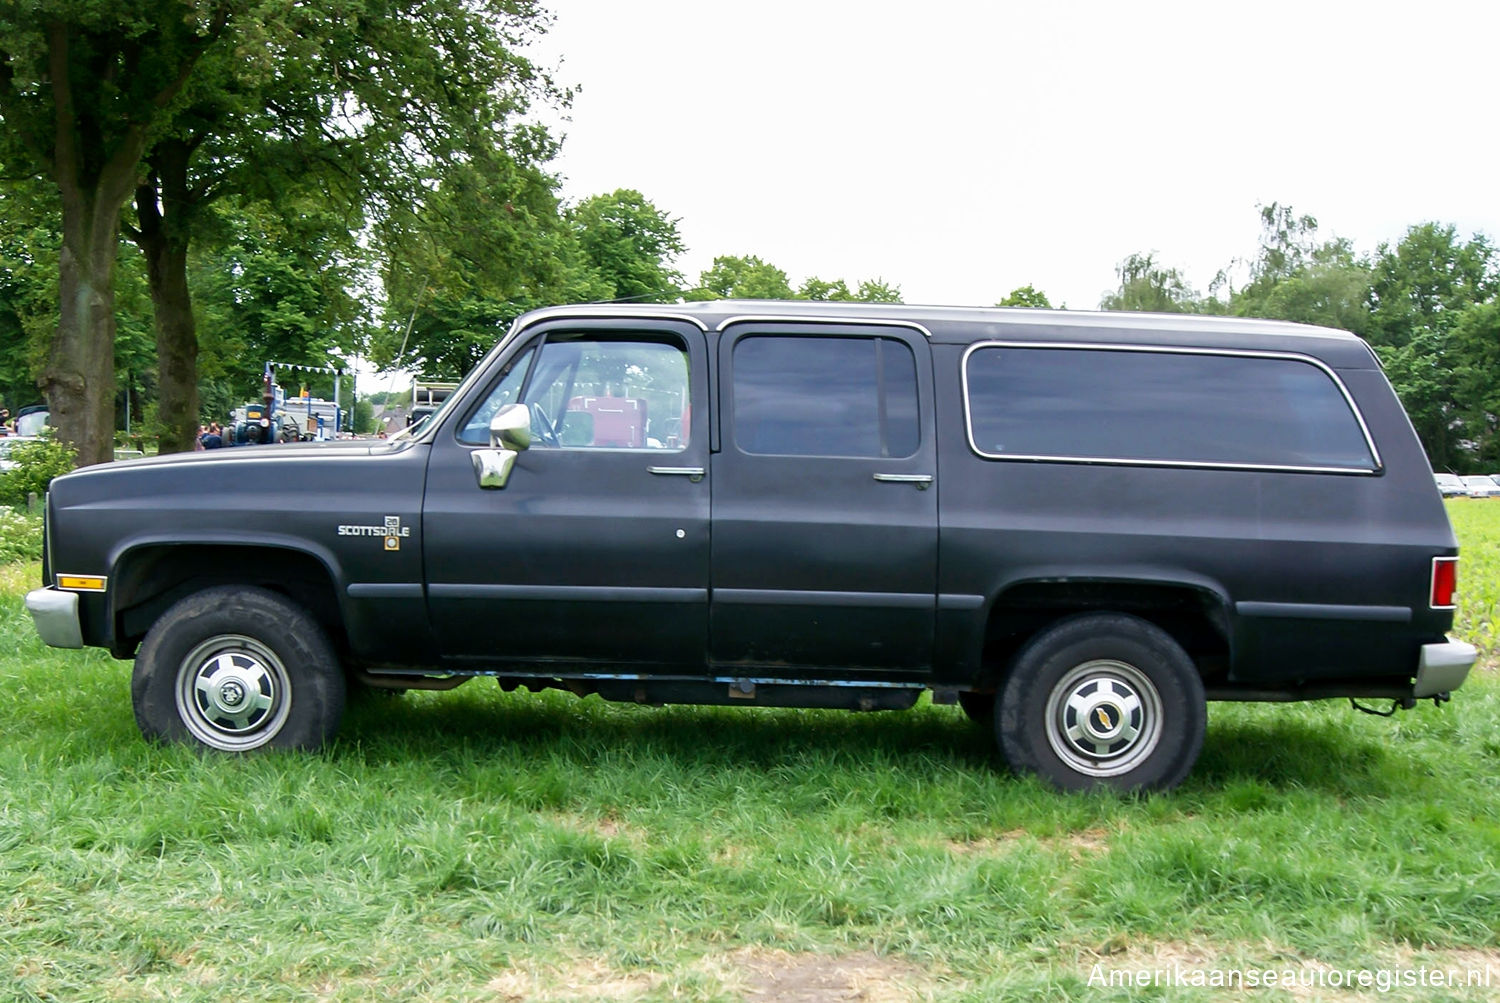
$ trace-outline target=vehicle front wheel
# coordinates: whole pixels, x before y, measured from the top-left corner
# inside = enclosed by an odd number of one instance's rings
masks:
[[[1170,788],[1181,782],[1197,759],[1206,729],[1206,706],[1202,681],[1192,660],[1170,635],[1144,619],[1118,614],[1085,614],[1060,621],[1028,642],[1015,657],[996,708],[995,725],[1001,752],[1014,770],[1036,774],[1063,790],[1104,787],[1127,791]]]
[[[139,650],[132,677],[132,699],[138,726],[146,737],[162,741],[193,742],[221,751],[244,752],[263,748],[306,749],[319,747],[337,730],[345,704],[345,678],[333,649],[322,629],[306,611],[277,593],[254,587],[215,587],[190,595],[169,608],[152,627]]]

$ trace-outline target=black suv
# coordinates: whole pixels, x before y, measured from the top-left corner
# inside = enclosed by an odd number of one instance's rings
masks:
[[[1458,547],[1420,444],[1369,347],[1349,333],[1275,322],[1176,316],[729,301],[694,305],[561,307],[526,314],[428,422],[407,438],[188,454],[87,468],[55,481],[49,496],[45,585],[26,600],[48,644],[101,646],[135,662],[132,693],[144,733],[225,750],[316,746],[337,729],[347,684],[445,689],[474,676],[631,702],[905,709],[925,690],[993,726],[1006,760],[1064,787],[1169,787],[1190,771],[1204,735],[1206,699],[1445,698],[1465,680],[1476,650],[1449,638]]]

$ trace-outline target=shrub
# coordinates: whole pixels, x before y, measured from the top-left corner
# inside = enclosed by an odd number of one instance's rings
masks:
[[[43,521],[40,514],[30,515],[7,508],[0,508],[0,565],[18,561],[34,561],[41,559],[43,542]]]
[[[72,448],[55,440],[41,439],[36,441],[17,444],[10,453],[10,459],[17,464],[16,468],[0,476],[0,504],[20,505],[25,503],[28,493],[35,492],[40,499],[54,478],[75,469],[76,455]]]

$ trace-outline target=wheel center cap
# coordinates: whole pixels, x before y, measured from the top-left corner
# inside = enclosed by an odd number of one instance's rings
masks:
[[[219,694],[220,701],[224,706],[232,708],[238,706],[245,701],[246,693],[243,685],[237,680],[229,680],[224,683],[220,689]]]
[[[1101,700],[1090,707],[1084,716],[1085,729],[1093,740],[1106,741],[1117,737],[1122,729],[1125,719],[1123,711],[1116,703]]]

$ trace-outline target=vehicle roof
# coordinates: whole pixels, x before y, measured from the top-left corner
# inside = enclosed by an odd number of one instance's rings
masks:
[[[1354,334],[1336,329],[1275,320],[1198,315],[938,306],[785,300],[720,300],[703,302],[664,304],[582,304],[544,308],[524,315],[516,321],[517,330],[548,320],[563,318],[682,319],[708,331],[721,331],[735,323],[754,320],[804,321],[810,323],[883,323],[918,328],[935,343],[964,344],[989,340],[1053,343],[1141,344],[1255,351],[1306,353],[1342,368],[1375,368],[1378,364],[1368,346]]]

